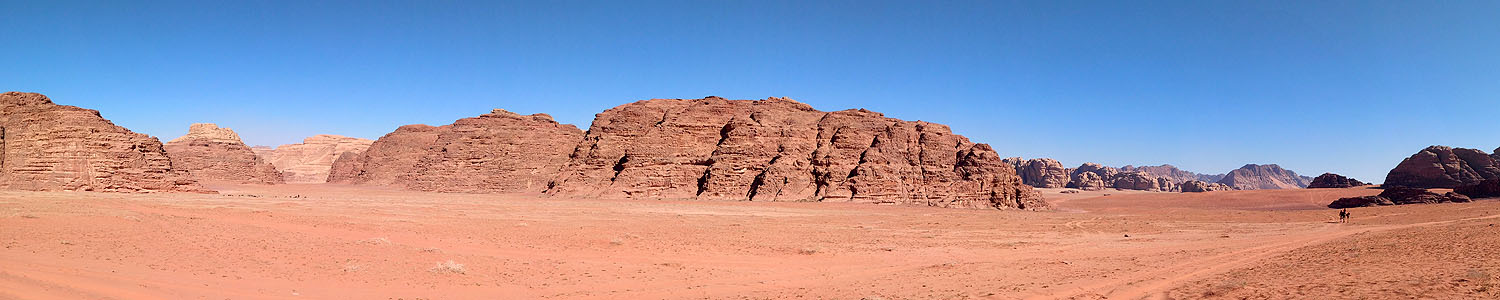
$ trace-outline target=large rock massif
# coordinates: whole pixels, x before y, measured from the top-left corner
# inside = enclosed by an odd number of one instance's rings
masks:
[[[1005,161],[1013,165],[1025,184],[1035,187],[1048,188],[1058,188],[1065,187],[1071,179],[1067,169],[1059,162],[1053,159],[1047,158],[1043,158],[1024,160],[1018,157],[1004,159]]]
[[[1127,165],[1118,169],[1122,172],[1143,172],[1158,177],[1166,177],[1174,182],[1181,183],[1194,180],[1208,182],[1217,182],[1223,178],[1226,174],[1201,174],[1183,170],[1169,164],[1165,164],[1157,166],[1139,166]]]
[[[282,174],[283,180],[288,183],[323,183],[328,181],[330,171],[335,160],[339,157],[348,153],[359,154],[366,150],[373,142],[372,140],[334,135],[317,135],[303,139],[303,143],[282,145],[275,148],[265,147],[252,147],[257,156],[275,166]]]
[[[1282,168],[1275,164],[1258,165],[1254,164],[1248,164],[1240,168],[1232,171],[1227,174],[1218,182],[1241,190],[1280,189],[1294,189],[1307,187],[1313,178],[1298,175],[1294,172]]]
[[[1430,146],[1404,160],[1388,173],[1383,185],[1424,188],[1453,188],[1465,185],[1472,185],[1488,179],[1500,178],[1500,149],[1491,155],[1477,149],[1455,148],[1444,146]]]
[[[1234,190],[1233,187],[1220,183],[1213,183],[1197,180],[1191,180],[1180,183],[1180,192],[1206,192],[1221,191]]]
[[[457,120],[454,124],[437,127],[422,125],[406,125],[377,140],[361,154],[345,153],[334,162],[328,181],[338,183],[367,183],[402,186],[417,190],[448,192],[494,193],[539,193],[546,190],[551,179],[568,162],[569,156],[584,133],[573,125],[559,124],[546,114],[521,115],[496,108],[489,114]]]
[[[918,204],[944,207],[1042,209],[1048,206],[988,145],[973,143],[940,124],[892,119],[866,110],[823,112],[790,99],[736,100],[713,97],[701,99],[652,99],[619,106],[598,114],[586,135],[569,125],[559,125],[544,115],[522,116],[500,112],[441,127],[407,125],[380,139],[361,155],[345,155],[336,162],[329,182],[368,183],[392,183],[422,190],[484,192],[544,192],[550,195],[619,198],[715,199],[764,201],[838,201]]]
[[[252,149],[244,144],[233,130],[219,127],[215,124],[207,123],[192,124],[187,134],[166,143],[165,149],[172,160],[173,166],[190,172],[197,180],[224,182],[266,184],[276,184],[283,183],[281,175],[274,166],[258,157]]]
[[[71,106],[56,105],[46,96],[34,93],[7,92],[0,95],[0,188],[37,191],[86,191],[127,192],[206,191],[173,164],[159,140],[146,135],[132,132],[103,118],[98,111]]]
[[[1367,184],[1355,179],[1332,173],[1325,173],[1315,178],[1308,184],[1307,188],[1345,188],[1363,186]]]

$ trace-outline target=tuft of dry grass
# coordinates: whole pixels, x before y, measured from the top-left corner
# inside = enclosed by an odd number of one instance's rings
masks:
[[[438,262],[437,265],[429,269],[430,272],[439,273],[446,273],[465,274],[465,268],[463,264],[459,264],[451,260],[444,262]]]
[[[820,252],[820,250],[815,248],[802,248],[797,251],[798,254],[807,255],[812,255],[816,254]]]

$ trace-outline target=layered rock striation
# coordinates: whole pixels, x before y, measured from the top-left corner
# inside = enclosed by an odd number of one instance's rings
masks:
[[[566,162],[584,133],[575,126],[557,123],[547,114],[521,115],[497,108],[488,114],[458,120],[453,124],[436,127],[424,125],[406,125],[375,141],[362,153],[343,153],[333,164],[328,181],[336,183],[357,183],[391,185],[426,191],[484,193],[539,193],[546,190],[550,181]]]
[[[734,100],[712,97],[701,99],[649,99],[613,108],[597,115],[587,134],[569,125],[558,124],[545,115],[522,116],[502,111],[440,127],[409,124],[377,140],[363,153],[341,155],[330,172],[329,182],[397,185],[413,189],[455,192],[543,192],[549,195],[618,198],[754,200],[758,201],[834,201],[918,204],[945,207],[1024,209],[1044,209],[1048,205],[1016,173],[1014,166],[1000,158],[988,145],[973,143],[941,124],[893,119],[867,110],[823,112],[790,99]]]
[[[35,191],[167,192],[179,191],[196,192],[208,192],[175,166],[158,139],[142,134],[132,132],[103,118],[98,111],[71,106],[56,105],[46,96],[34,93],[7,92],[0,95],[0,188]]]
[[[283,183],[281,175],[274,166],[258,157],[254,151],[243,143],[235,132],[228,128],[221,128],[211,123],[192,124],[187,134],[166,143],[165,148],[175,167],[189,171],[195,179],[204,181],[263,184],[276,184]]]
[[[323,183],[328,181],[330,171],[335,160],[339,157],[348,153],[358,154],[369,148],[373,140],[335,135],[317,135],[303,139],[303,143],[281,145],[275,148],[257,146],[252,148],[257,156],[275,166],[277,170],[281,171],[283,180],[288,183]]]

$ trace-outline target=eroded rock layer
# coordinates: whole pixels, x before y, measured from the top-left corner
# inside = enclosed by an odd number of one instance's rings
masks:
[[[322,183],[328,181],[330,171],[335,160],[340,156],[346,153],[361,153],[371,146],[372,140],[334,135],[317,135],[303,139],[303,143],[282,145],[275,148],[263,147],[252,147],[256,154],[264,160],[269,162],[282,172],[282,179],[288,183]]]
[[[34,93],[7,92],[0,95],[0,188],[37,191],[98,191],[111,192],[206,191],[174,166],[159,140],[146,135],[132,132],[105,119],[97,111],[71,106],[56,105],[46,96]]]
[[[244,144],[233,130],[208,123],[191,124],[189,133],[166,143],[165,149],[172,159],[174,167],[189,171],[197,180],[242,183],[269,184],[283,183],[281,175],[274,166],[258,157],[252,149]]]
[[[689,100],[673,99],[647,100],[620,106],[598,114],[587,135],[571,154],[572,158],[553,182],[548,194],[644,198],[749,199],[755,201],[840,201],[920,204],[945,207],[1041,209],[1047,206],[1037,193],[1023,184],[1013,168],[985,144],[976,144],[952,132],[945,125],[888,118],[879,113],[863,110],[823,112],[785,97],[757,101],[710,98]]]
[[[1307,188],[1346,188],[1366,185],[1365,183],[1355,179],[1332,173],[1325,173],[1315,178],[1314,178]]]
[[[498,109],[479,117],[460,119],[453,124],[437,127],[422,125],[404,126],[372,143],[368,149],[359,154],[343,153],[333,164],[328,181],[338,183],[367,183],[402,186],[410,189],[447,192],[494,192],[498,193],[525,192],[543,192],[551,180],[568,160],[568,156],[584,134],[575,126],[557,123],[549,115],[539,114],[525,116]]]

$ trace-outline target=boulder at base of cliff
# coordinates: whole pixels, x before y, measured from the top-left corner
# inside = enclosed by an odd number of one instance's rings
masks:
[[[1465,195],[1471,198],[1491,198],[1500,197],[1500,179],[1489,179],[1476,184],[1457,187],[1454,192]]]

